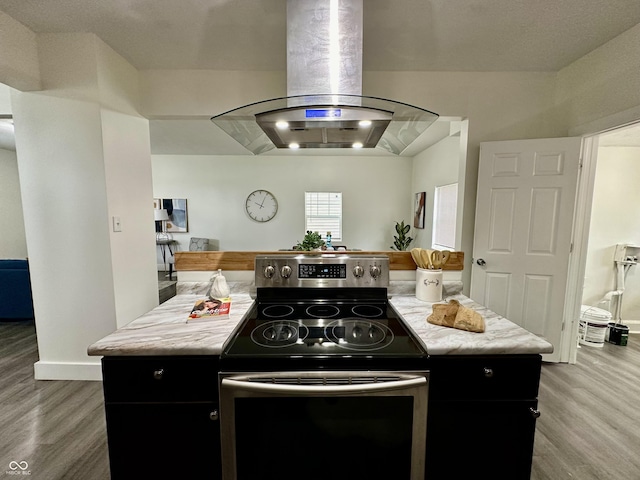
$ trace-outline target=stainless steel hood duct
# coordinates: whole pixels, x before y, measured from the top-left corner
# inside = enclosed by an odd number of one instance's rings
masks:
[[[246,105],[211,118],[214,123],[255,155],[277,148],[381,148],[398,155],[438,118],[437,114],[418,107],[386,99],[362,96],[362,74],[363,0],[287,0],[287,96]]]

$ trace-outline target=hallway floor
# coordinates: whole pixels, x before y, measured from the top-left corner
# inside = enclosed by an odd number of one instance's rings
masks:
[[[544,364],[542,370],[539,398],[539,408],[541,415],[537,423],[533,464],[532,480],[557,480],[561,479],[584,480],[640,480],[640,384],[640,334],[629,335],[629,345],[621,346],[605,343],[602,348],[585,346],[579,347],[576,365],[558,364]]]

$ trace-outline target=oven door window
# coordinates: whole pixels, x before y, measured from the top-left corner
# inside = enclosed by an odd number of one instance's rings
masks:
[[[279,479],[348,479],[369,478],[410,479],[413,397],[357,397],[321,398],[236,398],[236,449],[238,480],[266,478]]]
[[[422,385],[409,388],[363,393],[340,393],[335,387],[327,394],[317,391],[308,394],[279,392],[275,393],[236,391],[222,387],[221,407],[223,458],[236,458],[231,467],[225,465],[225,479],[249,480],[272,478],[280,480],[372,479],[383,478],[402,480],[424,477],[424,454],[426,423],[426,379],[422,377]],[[233,411],[233,419],[228,417]]]

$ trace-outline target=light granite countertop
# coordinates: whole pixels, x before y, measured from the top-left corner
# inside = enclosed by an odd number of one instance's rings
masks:
[[[88,354],[95,356],[126,355],[139,356],[162,355],[218,355],[230,334],[253,303],[250,283],[229,282],[232,301],[229,319],[187,323],[187,318],[195,302],[206,294],[209,283],[178,283],[177,295],[123,327],[88,347]],[[430,355],[475,355],[552,353],[554,347],[545,340],[529,332],[461,294],[461,284],[457,282],[444,282],[443,302],[454,299],[478,312],[485,317],[486,329],[485,333],[474,333],[430,324],[425,320],[432,310],[432,304],[418,300],[415,296],[415,282],[410,281],[391,282],[389,290],[392,304],[420,338]]]

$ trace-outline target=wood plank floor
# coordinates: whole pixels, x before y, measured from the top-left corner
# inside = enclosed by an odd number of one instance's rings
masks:
[[[603,348],[581,347],[576,365],[543,365],[539,408],[543,415],[538,419],[531,480],[640,480],[640,335],[632,335],[627,347],[605,344]],[[31,480],[109,480],[109,473],[102,389],[102,382],[66,381],[34,381],[33,365],[38,359],[33,323],[0,323],[0,478],[15,478],[10,469],[11,462],[27,462]]]
[[[532,480],[578,479],[583,480],[640,480],[640,335],[630,335],[628,346],[619,346],[606,343],[602,348],[584,346],[579,348],[577,365],[549,364],[543,366],[539,398],[539,408],[542,413],[537,423],[533,465]]]
[[[101,382],[69,381],[34,381],[33,376],[33,365],[38,359],[34,323],[17,322],[0,324],[0,478],[17,478],[11,472],[12,462],[27,462],[29,477],[20,474],[19,478],[51,480],[109,480],[109,472],[104,409]]]

